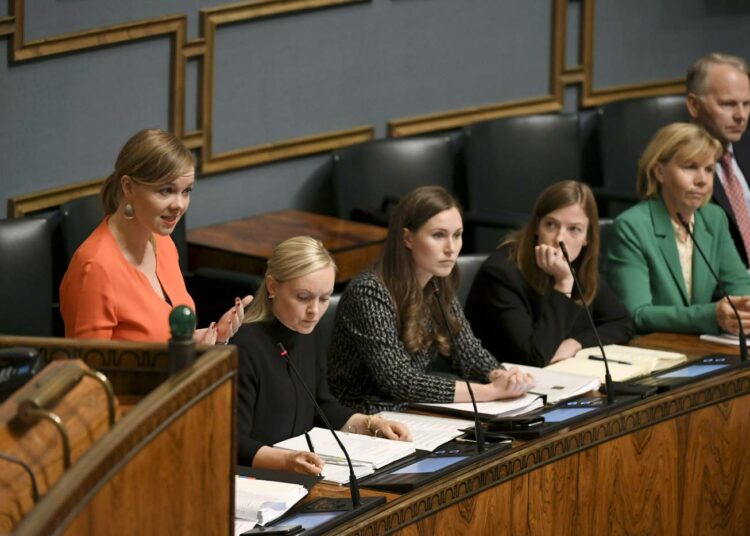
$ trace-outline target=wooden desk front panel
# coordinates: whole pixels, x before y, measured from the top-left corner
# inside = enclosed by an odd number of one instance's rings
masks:
[[[340,533],[363,535],[397,534],[405,536],[444,535],[496,535],[675,534],[737,535],[750,533],[750,462],[747,450],[750,443],[750,369],[710,380],[645,401],[622,412],[564,432],[520,445],[504,456],[389,502],[383,509]]]

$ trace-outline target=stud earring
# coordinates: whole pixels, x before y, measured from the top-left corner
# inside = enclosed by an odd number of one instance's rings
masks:
[[[269,300],[272,300],[276,297],[273,295],[269,294],[268,297]]]
[[[124,209],[124,217],[129,220],[133,219],[135,215],[133,205],[129,202],[125,204]]]

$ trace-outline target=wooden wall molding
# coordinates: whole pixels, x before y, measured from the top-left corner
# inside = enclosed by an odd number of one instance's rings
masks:
[[[595,0],[583,0],[583,5],[581,26],[582,30],[581,45],[583,60],[583,76],[581,96],[581,107],[588,107],[598,106],[610,102],[643,97],[680,94],[685,92],[685,79],[671,79],[660,81],[623,85],[597,89],[593,87],[594,56],[595,50]]]
[[[74,183],[60,187],[39,191],[8,199],[7,212],[9,218],[19,218],[35,212],[57,207],[68,201],[82,197],[99,193],[105,178],[99,178],[97,179]]]
[[[552,48],[550,52],[550,94],[536,98],[515,100],[480,106],[476,106],[424,115],[395,119],[388,122],[388,132],[391,137],[398,137],[435,132],[463,127],[476,122],[512,116],[556,112],[562,110],[564,103],[564,83],[561,77],[564,69],[566,26],[567,28],[567,5],[569,0],[553,0],[552,5],[553,12],[551,29],[552,37]]]

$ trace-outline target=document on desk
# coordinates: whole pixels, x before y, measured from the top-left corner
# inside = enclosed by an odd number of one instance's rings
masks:
[[[253,524],[265,525],[273,521],[282,515],[307,494],[307,490],[301,485],[235,476],[235,535],[241,527],[243,532],[253,528]]]
[[[511,417],[520,415],[534,411],[543,407],[544,403],[542,397],[536,394],[530,394],[528,393],[520,397],[511,399],[489,402],[481,402],[477,403],[477,408],[481,419],[489,419],[499,417]],[[410,404],[411,407],[438,412],[443,412],[451,414],[456,414],[469,417],[473,416],[473,410],[471,402],[465,403],[446,403],[438,404],[428,403]]]
[[[700,335],[700,339],[708,342],[712,342],[722,344],[733,346],[739,346],[739,336],[730,334],[724,333],[720,335],[716,335],[704,334]]]
[[[414,448],[420,450],[432,451],[439,446],[463,434],[463,429],[473,425],[473,421],[460,419],[422,415],[410,413],[392,412],[387,411],[376,414],[384,419],[400,422],[408,426],[412,435]]]
[[[608,360],[610,373],[614,381],[624,381],[649,374],[653,372],[675,366],[686,361],[687,356],[681,353],[617,345],[606,345],[604,347]],[[546,370],[596,376],[604,382],[605,369],[600,350],[597,346],[581,350],[572,358],[563,360],[548,366]]]
[[[586,375],[553,370],[549,367],[544,368],[508,363],[502,363],[505,368],[517,367],[523,371],[533,375],[536,383],[530,392],[546,396],[546,405],[553,405],[561,401],[566,400],[599,388],[601,382],[597,375]]]
[[[382,438],[337,431],[337,435],[346,448],[355,468],[355,475],[359,476],[359,472],[369,471],[370,472],[416,452],[413,443],[390,440]],[[316,427],[308,432],[315,451],[326,462],[326,466],[345,466],[348,482],[348,470],[344,453],[336,442],[329,430]],[[291,450],[303,451],[310,450],[304,434],[275,444],[275,447]],[[333,467],[327,472],[325,467],[322,474],[325,481],[339,472]]]

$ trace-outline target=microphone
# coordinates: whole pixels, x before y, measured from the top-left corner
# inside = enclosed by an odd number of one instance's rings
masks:
[[[742,362],[748,359],[746,338],[742,323],[737,309],[716,273],[712,267],[690,228],[689,224],[679,211],[676,215],[680,223],[685,229],[692,240],[695,247],[704,261],[717,284],[719,291],[727,300],[733,312],[738,323],[739,329],[740,357]]]
[[[350,471],[349,480],[352,504],[355,509],[360,506],[361,502],[358,483],[349,454],[330,423],[322,409],[317,402],[312,392],[310,391],[302,377],[292,362],[287,351],[282,343],[278,341],[277,346],[280,352],[280,356],[285,359],[288,366],[293,372],[312,402],[318,413],[342,450],[344,454]]]
[[[463,378],[470,396],[474,415],[476,444],[477,446],[477,452],[481,453],[485,451],[484,431],[480,424],[478,411],[473,390],[468,379],[464,377]],[[450,327],[445,309],[439,298],[439,284],[434,277],[431,281],[432,288],[442,316],[443,322],[450,339],[453,350],[457,348],[455,337]],[[462,366],[462,376],[465,376]]]
[[[605,367],[605,387],[608,406],[614,402],[614,396],[616,392],[623,394],[636,394],[643,398],[656,391],[653,387],[630,384],[619,382],[613,382],[610,374],[607,357],[597,328],[590,310],[583,297],[583,292],[574,267],[572,265],[565,243],[562,241],[558,242],[564,258],[571,272],[575,286],[587,315],[587,317],[592,328],[600,350]]]
[[[193,336],[195,330],[196,318],[194,312],[187,306],[181,305],[174,308],[169,315],[169,320],[171,335],[168,345],[169,369],[169,375],[173,376],[183,368],[195,361],[197,357],[196,346]]]

